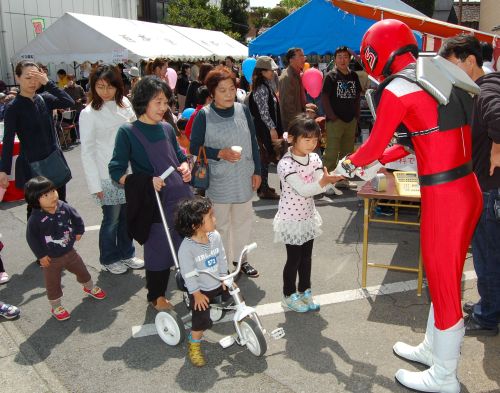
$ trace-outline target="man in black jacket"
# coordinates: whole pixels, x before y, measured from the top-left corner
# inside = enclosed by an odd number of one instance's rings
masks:
[[[323,164],[331,171],[335,168],[339,159],[353,152],[358,120],[360,115],[360,103],[361,85],[357,74],[348,67],[350,61],[351,55],[347,47],[343,46],[337,49],[334,54],[335,64],[335,69],[329,72],[325,77],[322,90],[321,100],[326,117],[327,143],[323,159]],[[342,182],[338,182],[336,186],[349,185],[348,180]]]
[[[475,37],[462,35],[447,39],[440,50],[439,54],[465,71],[480,86],[480,94],[474,98],[474,103],[472,123],[472,149],[473,167],[483,194],[484,205],[482,214],[475,231],[472,243],[472,248],[474,265],[477,276],[477,284],[480,300],[476,303],[468,303],[464,304],[464,310],[468,315],[465,319],[465,335],[472,336],[493,336],[499,334],[498,324],[500,320],[500,192],[500,72],[494,72],[486,75],[482,68],[483,62],[480,43]]]

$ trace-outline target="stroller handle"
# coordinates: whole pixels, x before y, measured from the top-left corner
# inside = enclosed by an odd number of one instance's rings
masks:
[[[201,273],[207,274],[216,279],[222,282],[223,281],[234,277],[240,273],[241,267],[242,262],[247,253],[252,251],[257,248],[257,243],[254,242],[244,247],[240,255],[236,268],[233,272],[229,274],[224,276],[220,276],[216,275],[209,271],[205,270],[199,270],[195,269],[194,271],[187,274],[186,276],[189,277],[193,276],[197,276]]]

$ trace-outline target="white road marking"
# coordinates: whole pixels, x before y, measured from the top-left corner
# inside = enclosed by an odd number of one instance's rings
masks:
[[[100,229],[100,225],[95,225],[91,226],[85,227],[85,231],[87,231],[85,232],[98,230]]]
[[[355,289],[319,295],[315,295],[315,300],[322,306],[358,300],[397,293],[412,291],[417,289],[417,280],[404,281],[367,287],[366,289]],[[280,302],[276,302],[254,306],[259,317],[283,313],[290,310],[285,309]],[[147,324],[132,327],[132,337],[137,338],[157,334],[156,329],[154,324]],[[462,281],[469,281],[477,278],[475,271],[467,271],[463,273]],[[224,323],[232,320],[232,313],[227,315],[215,324]],[[424,287],[426,286],[424,281]]]

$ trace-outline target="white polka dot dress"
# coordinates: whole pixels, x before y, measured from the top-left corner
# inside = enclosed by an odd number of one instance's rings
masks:
[[[282,188],[278,211],[274,219],[273,224],[275,235],[274,241],[294,245],[300,245],[319,236],[322,232],[320,228],[322,220],[315,207],[314,201],[314,197],[304,197],[300,195],[287,183],[286,179],[289,175],[296,174],[307,184],[314,182],[314,174],[316,170],[321,170],[323,166],[320,157],[315,153],[309,154],[307,163],[303,164],[294,159],[290,152],[287,152],[278,163],[277,171],[282,184]]]

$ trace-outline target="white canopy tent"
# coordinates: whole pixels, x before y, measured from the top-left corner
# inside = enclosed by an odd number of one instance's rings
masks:
[[[244,59],[248,57],[248,48],[224,33],[219,31],[200,29],[170,25],[167,25],[172,29],[185,36],[189,37],[197,43],[207,49],[212,53],[216,60],[222,60],[229,55],[238,60]]]
[[[125,19],[74,13],[65,13],[64,15],[14,55],[13,60],[30,59],[44,63],[82,63],[86,61],[121,62],[128,60],[136,63],[142,59],[164,57],[176,61],[188,61],[208,59],[216,59],[229,55],[239,59],[247,57],[248,50],[245,46],[221,32],[187,28]],[[200,40],[204,37],[211,37],[209,41],[204,44]]]

